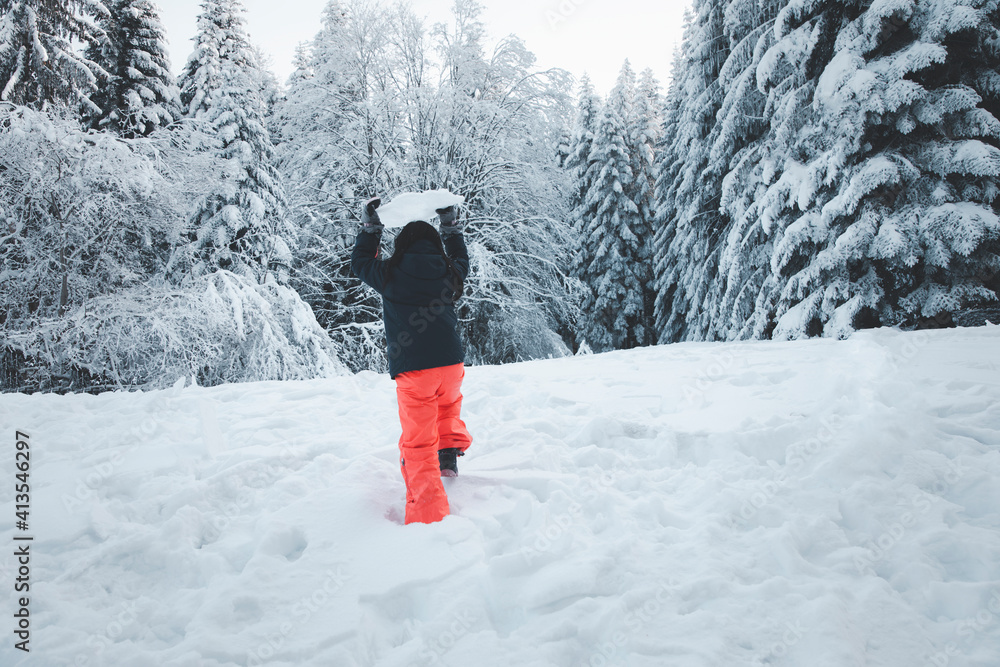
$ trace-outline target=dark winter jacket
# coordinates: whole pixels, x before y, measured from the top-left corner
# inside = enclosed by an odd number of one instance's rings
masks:
[[[464,362],[464,350],[458,333],[455,307],[451,300],[455,285],[445,260],[430,241],[416,241],[404,255],[400,265],[390,270],[387,262],[377,258],[380,234],[362,231],[358,235],[352,257],[352,269],[355,275],[382,295],[390,377],[394,378],[404,372],[452,365]],[[445,250],[464,280],[469,273],[469,260],[463,234],[447,235],[444,240]]]

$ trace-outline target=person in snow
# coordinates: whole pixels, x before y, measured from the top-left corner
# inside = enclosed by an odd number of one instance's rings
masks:
[[[412,221],[400,230],[394,242],[394,252],[387,261],[377,257],[383,228],[378,215],[379,197],[367,201],[361,215],[362,225],[352,256],[352,272],[381,295],[390,376],[396,381],[399,416],[401,424],[400,465],[406,488],[405,523],[439,521],[450,512],[441,476],[457,476],[457,457],[463,455],[473,441],[460,415],[462,398],[461,385],[464,375],[464,350],[458,332],[455,305],[461,295],[470,264],[456,206],[436,210],[440,220],[440,234],[428,221]]]

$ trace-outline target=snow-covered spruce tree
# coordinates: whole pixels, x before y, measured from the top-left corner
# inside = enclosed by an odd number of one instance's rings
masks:
[[[87,54],[90,60],[99,64],[109,75],[100,85],[92,100],[101,111],[95,114],[85,114],[91,127],[110,130],[126,138],[148,135],[157,128],[167,125],[180,116],[179,90],[171,72],[164,31],[159,18],[158,7],[150,0],[105,0],[109,13],[97,22],[104,34],[88,48]]]
[[[604,103],[594,89],[588,76],[584,75],[581,81],[574,129],[564,167],[570,172],[574,186],[570,201],[574,212],[584,201],[596,174],[593,148]],[[582,233],[582,229],[576,229],[576,233]]]
[[[757,222],[751,209],[755,194],[747,174],[760,162],[760,150],[771,113],[765,108],[767,97],[757,89],[756,68],[767,48],[774,43],[773,26],[777,12],[788,0],[729,0],[713,8],[701,5],[699,16],[689,15],[684,51],[675,58],[675,76],[668,98],[667,138],[659,148],[661,174],[657,184],[660,226],[654,243],[658,277],[668,280],[659,295],[659,323],[663,340],[733,338],[744,326],[757,293],[747,287],[748,280],[759,285],[769,272],[769,260],[759,243],[747,247],[729,244],[729,239]],[[705,43],[705,31],[712,35],[710,43]],[[713,114],[709,117],[702,115],[707,107]],[[743,252],[736,259],[732,250]],[[695,78],[692,69],[702,73]]]
[[[767,139],[773,120],[782,118],[790,109],[769,107],[769,99],[757,86],[757,69],[764,55],[775,42],[774,23],[778,13],[788,0],[731,0],[725,10],[725,34],[730,45],[728,57],[720,73],[720,84],[724,97],[713,134],[710,162],[723,178],[719,205],[729,221],[716,273],[700,316],[705,338],[729,340],[746,337],[757,294],[770,273],[770,243],[761,230],[756,201],[764,190],[755,174],[770,145]]]
[[[637,92],[634,73],[627,60],[601,114],[592,151],[596,174],[583,206],[595,212],[586,222],[580,242],[587,248],[579,255],[592,258],[588,265],[579,267],[578,274],[588,288],[582,307],[585,317],[584,328],[586,341],[596,350],[631,348],[648,342],[644,297],[648,282],[650,230],[634,198],[639,194],[648,197],[649,185],[637,182],[639,178],[649,179],[649,173],[636,174],[633,167],[645,164],[645,158],[636,158],[633,138],[638,126],[633,119]]]
[[[676,234],[678,217],[673,194],[678,175],[683,167],[684,156],[675,152],[677,137],[681,130],[678,120],[684,107],[684,99],[681,83],[686,63],[678,47],[674,53],[670,83],[664,97],[661,134],[654,151],[654,158],[656,162],[656,178],[653,191],[654,207],[653,233],[650,249],[652,261],[654,301],[654,329],[658,342],[664,342],[662,326],[669,316],[669,311],[663,312],[672,305],[673,291],[677,288],[675,283],[670,283],[671,291],[667,293],[661,291],[662,279],[668,272],[669,248]],[[685,12],[686,29],[690,30],[691,14]]]
[[[221,171],[215,192],[199,201],[191,220],[193,241],[172,260],[172,272],[197,275],[223,268],[260,281],[290,264],[294,233],[285,213],[286,197],[279,174],[275,167],[274,149],[268,132],[264,125],[265,103],[260,92],[265,89],[264,78],[243,27],[243,8],[239,0],[204,0],[199,17],[195,48],[180,78],[182,112],[189,118],[201,122],[213,140],[208,148],[219,158]]]
[[[572,151],[573,137],[570,127],[563,127],[559,134],[559,137],[555,148],[557,163],[560,168],[565,168],[570,155]]]
[[[757,199],[762,232],[772,240],[771,273],[756,297],[752,335],[794,338],[812,335],[844,336],[860,326],[919,324],[922,317],[944,322],[962,309],[996,299],[997,246],[1000,163],[998,108],[998,12],[996,0],[882,1],[860,9],[855,3],[793,0],[781,12],[776,21],[777,43],[765,54],[758,68],[758,85],[774,98],[769,107],[783,110],[781,124],[772,123],[771,147],[759,170],[760,183],[768,189]]]
[[[659,157],[661,175],[656,189],[658,222],[653,243],[656,301],[656,329],[661,343],[704,336],[705,323],[697,320],[717,269],[719,244],[728,223],[719,210],[720,184],[719,170],[711,168],[711,137],[722,102],[719,75],[728,54],[728,44],[724,34],[724,5],[716,0],[695,0],[688,15],[680,55],[681,66],[676,69],[671,104],[677,105],[666,115],[670,125],[664,129],[671,142],[662,146]]]
[[[587,272],[594,261],[595,246],[587,241],[587,231],[590,221],[596,217],[598,202],[588,200],[588,195],[600,169],[594,155],[594,144],[601,116],[603,102],[594,90],[589,78],[585,75],[581,81],[574,131],[565,166],[571,180],[572,188],[569,200],[574,247],[570,268],[573,276],[582,284],[585,295],[587,288],[585,283]],[[582,346],[586,341],[584,331],[578,331],[576,346]]]
[[[640,286],[642,305],[642,315],[634,337],[638,345],[649,345],[656,342],[654,315],[655,295],[652,250],[655,226],[655,185],[657,174],[655,149],[662,134],[662,110],[663,102],[658,83],[650,69],[646,69],[639,77],[631,117],[628,122],[630,147],[632,155],[633,186],[629,196],[638,208],[637,228],[631,230],[642,246],[636,249],[634,270]]]
[[[266,122],[273,117],[277,106],[284,98],[284,92],[276,74],[273,70],[273,58],[259,45],[254,44],[250,47],[253,60],[253,70],[257,77],[258,93],[263,104],[263,113]],[[275,143],[273,135],[271,144]]]
[[[101,30],[94,25],[93,19],[107,16],[107,9],[101,0],[0,0],[0,101],[43,109],[52,104],[74,107],[81,105],[89,111],[97,111],[90,98],[97,86],[98,77],[107,76],[101,67],[80,54],[76,45],[95,43],[101,36]]]

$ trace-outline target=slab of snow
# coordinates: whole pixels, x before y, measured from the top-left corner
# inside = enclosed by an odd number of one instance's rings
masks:
[[[412,221],[421,220],[436,223],[437,217],[436,210],[454,205],[460,205],[465,201],[463,196],[454,194],[446,189],[438,189],[419,192],[402,193],[396,196],[389,202],[380,206],[378,210],[380,220],[385,227],[402,227]]]
[[[464,413],[475,441],[456,478],[445,482],[454,514],[438,524],[403,526],[394,384],[370,372],[329,380],[180,388],[143,394],[0,396],[0,418],[10,439],[18,428],[32,434],[32,654],[16,652],[10,632],[0,647],[0,665],[358,666],[535,666],[904,665],[995,666],[1000,651],[1000,327],[905,334],[887,330],[859,334],[847,341],[679,345],[468,370]],[[14,613],[13,484],[2,485],[2,609]],[[5,470],[13,475],[12,441]]]

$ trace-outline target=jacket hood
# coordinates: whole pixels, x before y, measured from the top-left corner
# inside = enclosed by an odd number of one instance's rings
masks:
[[[404,254],[397,269],[405,274],[418,279],[439,279],[448,275],[448,267],[440,252],[432,242],[425,240],[419,240],[414,243]]]

